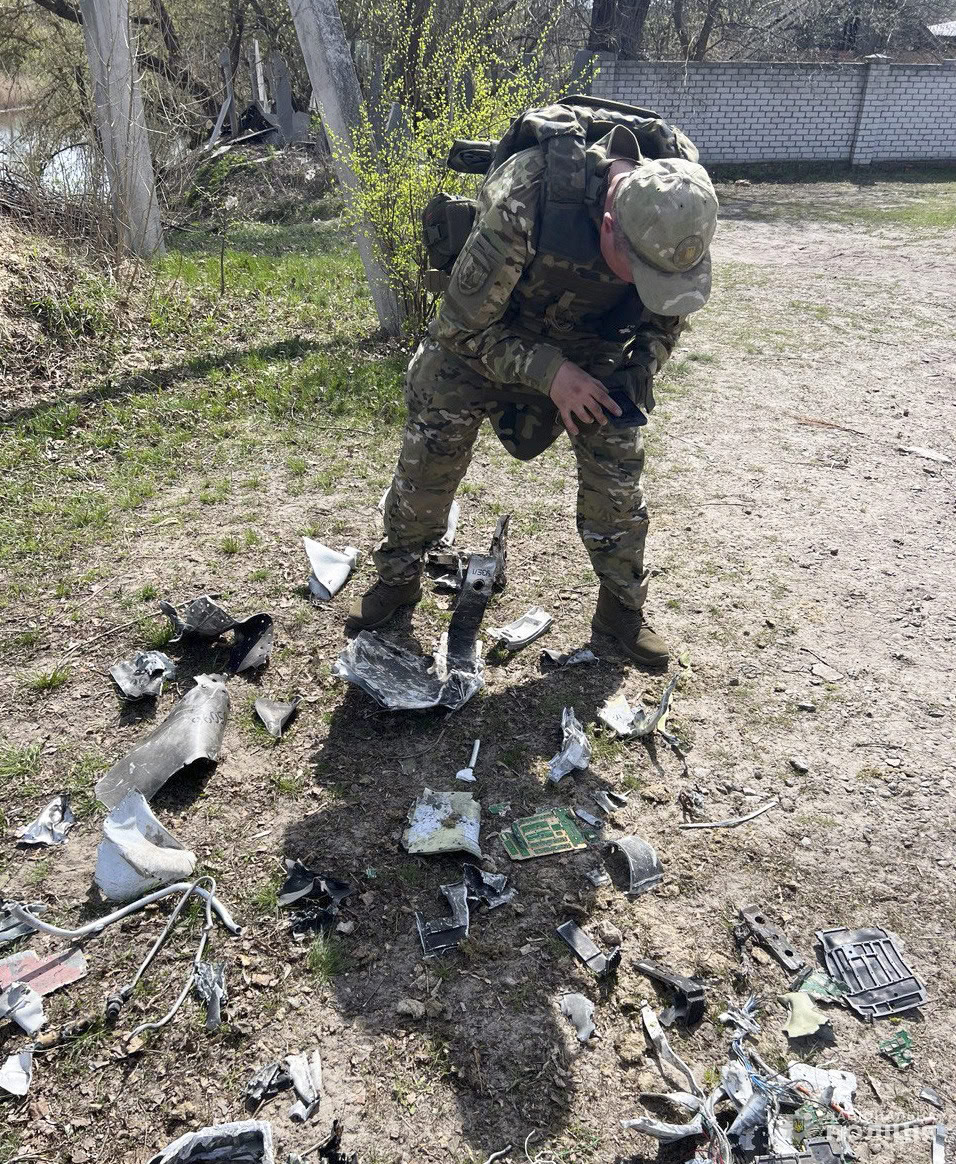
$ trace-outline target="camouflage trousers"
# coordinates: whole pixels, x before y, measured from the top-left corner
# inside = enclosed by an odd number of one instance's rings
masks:
[[[386,499],[384,517],[385,535],[373,556],[379,575],[386,583],[399,584],[412,580],[420,572],[425,551],[442,537],[457,488],[469,465],[480,425],[487,418],[499,421],[504,407],[491,382],[472,373],[432,340],[423,341],[409,364],[405,387],[408,414],[397,469]],[[649,520],[641,486],[644,452],[640,429],[607,426],[590,425],[571,439],[578,468],[577,528],[598,578],[627,608],[641,609],[648,587],[643,555]],[[533,404],[530,411],[547,415],[559,436],[564,424]]]

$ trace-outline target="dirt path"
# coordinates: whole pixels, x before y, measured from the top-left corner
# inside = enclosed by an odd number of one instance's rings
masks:
[[[197,481],[156,497],[112,548],[108,585],[84,601],[99,626],[117,625],[155,606],[134,597],[144,584],[179,601],[210,590],[240,615],[267,608],[277,616],[277,649],[258,686],[237,678],[221,763],[192,781],[173,781],[153,802],[163,821],[218,879],[221,895],[247,928],[241,940],[216,934],[214,957],[228,963],[229,1024],[210,1038],[195,1002],[135,1059],[115,1059],[116,1038],[97,1028],[83,1041],[39,1057],[30,1098],[7,1113],[11,1144],[76,1164],[141,1161],[187,1129],[242,1116],[244,1085],[258,1067],[294,1050],[321,1047],[326,1091],[319,1114],[305,1129],[290,1122],[285,1095],[263,1109],[277,1136],[277,1160],[318,1140],[336,1116],[345,1120],[347,1146],[365,1162],[480,1161],[510,1143],[545,1161],[685,1160],[618,1126],[643,1111],[641,1092],[675,1090],[645,1051],[635,1004],[657,994],[632,965],[641,956],[710,980],[706,1020],[672,1041],[702,1079],[713,1085],[729,1047],[717,1013],[754,991],[762,998],[760,1054],[776,1068],[795,1058],[858,1073],[857,1108],[884,1122],[939,1114],[916,1096],[926,1082],[938,1089],[951,1122],[956,1088],[953,833],[956,584],[953,468],[898,449],[923,445],[956,459],[955,248],[943,236],[869,232],[819,220],[763,221],[761,194],[725,198],[714,297],[670,368],[648,441],[653,622],[688,659],[675,700],[674,726],[691,745],[689,783],[711,820],[744,812],[777,795],[781,806],[736,831],[679,831],[680,764],[667,750],[617,744],[596,731],[592,769],[547,790],[544,766],[559,744],[561,707],[571,703],[585,723],[613,691],[656,699],[663,683],[629,668],[598,641],[599,666],[541,674],[536,646],[486,671],[487,690],[452,718],[387,716],[329,676],[347,603],[365,580],[379,519],[375,507],[396,450],[342,429],[318,434],[305,490],[271,448],[214,466],[230,489],[196,509]],[[791,977],[763,960],[741,981],[732,936],[738,906],[758,901],[808,957],[818,928],[883,924],[898,933],[932,1003],[903,1021],[914,1041],[915,1067],[902,1073],[878,1055],[877,1042],[898,1029],[831,1009],[833,1038],[788,1047],[777,997]],[[492,612],[497,624],[540,602],[557,616],[547,646],[585,643],[596,588],[573,530],[574,464],[565,443],[530,467],[511,462],[486,433],[461,493],[460,545],[486,546],[498,513],[513,511],[510,586]],[[412,913],[443,914],[439,885],[458,879],[460,862],[409,859],[398,846],[407,808],[424,785],[450,790],[476,736],[484,741],[477,771],[487,865],[513,876],[518,905],[478,914],[461,953],[422,963]],[[25,692],[16,673],[0,679],[0,710],[10,742],[45,741],[40,770],[29,800],[7,806],[7,848],[76,755],[120,756],[145,730],[119,709],[103,671],[138,642],[132,630],[93,645],[66,686],[45,696]],[[628,790],[631,800],[609,829],[641,835],[658,847],[667,871],[661,888],[630,903],[616,887],[591,888],[594,851],[512,866],[486,806],[508,801],[513,817],[556,803],[594,808],[591,790]],[[292,942],[274,892],[283,855],[352,880],[360,887],[344,913],[356,926],[319,957]],[[101,825],[94,815],[48,863],[12,856],[3,896],[47,900],[53,918],[79,918]],[[160,921],[151,913],[88,945],[89,979],[47,1002],[52,1026],[99,1007],[142,956]],[[329,544],[361,546],[365,564],[344,595],[327,608],[308,605],[299,536],[306,527]],[[621,930],[625,954],[617,984],[605,995],[553,933],[570,916],[595,935]],[[185,937],[131,1005],[125,1028],[164,1009],[193,952]],[[275,747],[252,725],[252,698],[296,692],[307,699],[291,732]],[[595,1001],[599,1041],[581,1048],[558,1006],[565,991],[580,990]],[[429,651],[447,618],[445,599],[428,597],[405,628]],[[241,513],[260,539],[228,557],[215,549]],[[928,1161],[925,1143],[879,1143],[883,1160]],[[43,624],[36,665],[52,665],[59,628],[55,618]],[[212,667],[208,652],[184,658],[184,676]],[[25,1044],[8,1026],[0,1034],[4,1054]],[[402,1013],[406,998],[427,1006],[421,1021]],[[841,678],[814,675],[821,662]]]

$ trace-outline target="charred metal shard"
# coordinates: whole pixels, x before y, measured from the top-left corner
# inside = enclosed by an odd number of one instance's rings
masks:
[[[120,660],[110,669],[110,676],[125,697],[132,700],[148,697],[156,697],[161,696],[165,680],[175,680],[177,673],[176,663],[163,652],[152,650],[138,653],[132,660]]]
[[[600,661],[589,648],[578,648],[564,652],[560,652],[554,649],[544,648],[541,652],[541,665],[557,668],[596,663]]]
[[[655,888],[663,878],[663,870],[658,856],[654,848],[647,842],[636,836],[626,836],[608,842],[608,850],[621,852],[627,864],[629,880],[628,895],[636,896]]]
[[[474,674],[478,667],[477,650],[476,646],[479,628],[492,593],[497,567],[496,559],[490,555],[472,554],[448,629],[447,664],[450,671],[458,670]]]
[[[300,938],[308,933],[330,928],[338,914],[341,903],[354,892],[354,887],[349,883],[325,874],[316,873],[298,860],[285,859],[287,877],[278,894],[277,903],[282,906],[297,904],[299,908],[290,919],[293,936]]]
[[[19,908],[19,903],[3,902],[0,906],[0,945],[7,944],[36,931],[30,923],[14,916],[11,908],[16,904]],[[26,909],[33,915],[44,913],[47,907],[44,903],[34,903],[26,905]]]
[[[443,885],[439,888],[448,901],[452,913],[452,917],[426,921],[421,913],[416,912],[415,917],[416,926],[425,957],[431,957],[455,947],[468,936],[469,926],[468,887],[464,881],[459,884]]]
[[[276,739],[281,738],[284,728],[295,713],[302,701],[301,696],[296,696],[289,702],[271,700],[264,698],[255,699],[254,709],[269,735]]]
[[[599,977],[606,977],[615,972],[621,960],[621,948],[616,947],[608,954],[603,953],[592,940],[572,919],[557,927],[557,933],[592,972]]]
[[[236,620],[207,594],[193,599],[184,609],[181,615],[171,603],[164,601],[159,602],[160,610],[170,619],[175,635],[169,641],[175,644],[187,638],[192,637],[213,641],[235,626]]]
[[[771,924],[763,911],[756,904],[740,908],[740,917],[756,941],[770,952],[784,968],[792,972],[798,972],[807,962],[790,944],[780,930]]]
[[[225,964],[200,961],[196,968],[193,984],[198,997],[206,1006],[206,1030],[216,1030],[221,1024],[221,1009],[229,999],[225,981]]]
[[[443,673],[437,663],[428,658],[416,655],[370,631],[362,631],[346,645],[332,669],[333,676],[355,683],[382,706],[390,710],[425,710],[442,706],[454,711],[463,706],[484,684],[479,672],[453,669]]]
[[[255,1073],[246,1086],[245,1093],[245,1100],[247,1109],[254,1112],[267,1100],[292,1087],[292,1078],[282,1064],[277,1061],[268,1064]]]
[[[430,854],[465,851],[480,859],[482,855],[479,846],[480,818],[480,806],[468,792],[436,792],[426,787],[421,795],[413,804],[408,814],[408,826],[403,835],[402,844],[410,854]]]
[[[0,1088],[10,1094],[21,1097],[26,1095],[32,1081],[32,1069],[33,1049],[9,1055],[0,1069]]]
[[[506,875],[486,872],[468,862],[463,865],[464,880],[469,898],[483,901],[491,909],[511,902],[516,894],[516,890],[507,886],[508,879]]]
[[[579,993],[571,993],[563,996],[561,1003],[561,1013],[569,1019],[575,1028],[578,1039],[582,1042],[588,1042],[595,1029],[595,1025],[593,1021],[594,1005],[587,997]]]
[[[297,1099],[289,1111],[290,1118],[295,1122],[305,1122],[319,1109],[322,1086],[322,1067],[320,1054],[317,1048],[309,1054],[303,1053],[289,1055],[286,1060],[286,1069],[291,1080]]]
[[[598,711],[598,718],[619,735],[641,737],[651,734],[666,717],[669,711],[671,700],[679,678],[679,674],[673,677],[664,690],[659,706],[652,712],[645,713],[639,705],[631,707],[622,693],[618,693]]]
[[[46,846],[63,844],[76,821],[66,794],[60,794],[51,801],[36,819],[19,832],[16,844],[23,846],[42,845]]]
[[[114,808],[104,822],[104,838],[98,847],[94,881],[107,900],[124,902],[133,900],[158,887],[188,879],[195,869],[196,856],[173,837],[155,816],[141,793],[134,789]]]
[[[42,1027],[46,1020],[40,994],[24,983],[15,982],[4,990],[0,996],[0,1018],[10,1018],[27,1034],[32,1035]]]
[[[539,606],[532,606],[526,613],[504,626],[488,629],[488,636],[508,651],[515,651],[529,644],[547,631],[553,624],[553,616]]]
[[[0,989],[5,989],[17,983],[29,988],[41,997],[63,988],[85,977],[87,973],[87,962],[82,950],[72,949],[40,957],[32,950],[26,950],[9,956],[0,962]]]
[[[846,1003],[858,1013],[867,1018],[884,1017],[904,1012],[927,1003],[925,985],[909,967],[895,938],[883,928],[870,927],[856,930],[837,928],[816,932],[822,946],[825,965],[830,975],[847,987]]]
[[[576,769],[586,769],[590,763],[591,751],[590,743],[579,720],[575,716],[573,707],[565,707],[562,714],[562,749],[548,763],[548,778],[550,782],[557,783],[566,775]]]
[[[248,1120],[211,1126],[200,1131],[186,1134],[171,1143],[163,1150],[149,1160],[146,1164],[275,1164],[273,1149],[271,1125],[267,1122]]]
[[[341,552],[336,551],[311,538],[303,537],[303,544],[310,564],[311,572],[308,582],[310,593],[321,601],[330,601],[344,586],[356,564],[358,559],[358,552],[354,547],[348,546]]]
[[[274,643],[274,626],[272,616],[266,613],[259,613],[235,624],[234,629],[235,638],[228,665],[230,671],[237,674],[250,669],[257,669],[265,665],[272,651]]]
[[[625,795],[609,790],[599,790],[592,792],[592,798],[604,812],[610,815],[616,813],[628,805],[628,799]]]
[[[200,759],[217,760],[228,715],[230,700],[226,685],[220,678],[209,675],[198,675],[193,688],[175,704],[168,717],[122,760],[118,761],[96,785],[96,797],[109,808],[115,808],[129,791],[136,789],[149,799],[179,770]]]
[[[500,591],[504,589],[507,583],[507,545],[511,514],[499,516],[490,545],[489,552],[496,560],[496,567],[494,585],[495,590]]]
[[[642,960],[635,963],[636,967],[649,977],[670,987],[674,994],[674,1003],[659,1015],[662,1026],[668,1027],[676,1023],[686,1026],[695,1026],[704,1016],[706,1007],[703,983],[693,979],[678,975],[649,960]]]

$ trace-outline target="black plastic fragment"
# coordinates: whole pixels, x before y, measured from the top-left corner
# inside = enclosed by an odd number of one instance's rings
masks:
[[[292,1087],[292,1078],[280,1062],[274,1062],[260,1069],[247,1084],[245,1094],[245,1101],[247,1109],[253,1113],[267,1100]]]
[[[791,972],[797,972],[806,964],[806,960],[794,949],[780,930],[769,922],[765,912],[755,905],[740,908],[740,916],[756,941],[770,952],[784,968]]]
[[[616,971],[621,959],[621,947],[614,948],[610,954],[604,954],[593,941],[572,919],[557,927],[557,933],[571,948],[574,952],[595,975],[602,978],[610,976]]]
[[[696,1025],[704,1016],[706,1008],[703,985],[697,980],[680,976],[648,960],[636,961],[636,967],[649,977],[670,987],[675,992],[675,1002],[661,1013],[659,1018],[662,1025],[668,1027],[677,1022],[688,1027]]]
[[[327,875],[316,873],[297,860],[286,859],[287,878],[277,894],[277,903],[283,907],[298,903],[301,907],[290,915],[290,924],[293,936],[300,938],[310,933],[331,928],[338,914],[341,903],[355,891],[353,885]]]
[[[863,1017],[872,1018],[895,1015],[925,1004],[927,1000],[925,985],[908,966],[894,937],[882,928],[871,927],[855,930],[837,928],[816,932],[822,946],[824,961],[828,973],[847,988],[846,1003]]]
[[[169,619],[176,634],[168,641],[174,644],[192,637],[213,641],[236,625],[236,620],[208,595],[203,595],[190,601],[180,614],[172,604],[166,601],[160,601],[159,608]]]

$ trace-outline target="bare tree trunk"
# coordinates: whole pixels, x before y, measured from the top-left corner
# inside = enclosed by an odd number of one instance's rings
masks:
[[[290,9],[311,82],[328,133],[337,140],[333,158],[338,179],[347,197],[354,198],[358,185],[358,180],[347,159],[352,145],[352,135],[360,123],[361,98],[358,80],[335,0],[290,0]],[[398,300],[376,255],[373,239],[367,227],[356,231],[356,239],[381,327],[388,336],[401,335],[403,318]]]
[[[630,56],[636,57],[640,55],[643,47],[644,31],[651,0],[623,0],[619,7],[620,37],[621,51]]]
[[[616,0],[594,0],[592,9],[588,44],[588,48],[593,51],[603,51],[612,52],[617,51],[618,47],[615,36],[617,19],[617,7]]]
[[[139,256],[148,256],[162,250],[163,242],[144,112],[130,41],[128,0],[80,0],[84,37],[92,75],[96,120],[105,159],[114,213],[120,244]]]
[[[690,53],[690,59],[697,61],[703,61],[706,54],[720,5],[720,0],[709,0],[704,20]]]

